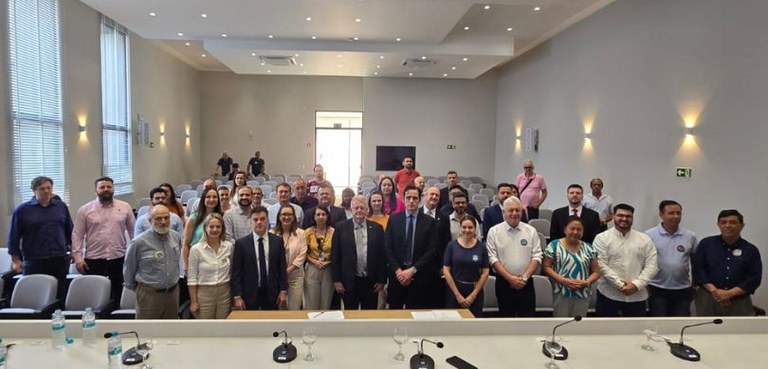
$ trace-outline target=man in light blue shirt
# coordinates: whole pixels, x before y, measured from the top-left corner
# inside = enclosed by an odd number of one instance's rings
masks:
[[[139,216],[135,224],[134,233],[134,238],[145,231],[151,229],[151,226],[149,218],[149,212],[148,212]],[[152,204],[152,206],[161,204],[167,206],[167,193],[160,187],[155,187],[150,192],[150,197]],[[170,220],[171,224],[171,229],[182,235],[184,232],[184,222],[179,216],[172,212]]]
[[[662,223],[644,232],[652,239],[657,250],[658,272],[649,285],[649,308],[652,316],[690,316],[690,306],[692,299],[692,288],[690,271],[691,261],[698,243],[696,235],[691,231],[680,227],[682,212],[682,207],[678,202],[671,200],[663,200],[659,205],[659,215]]]

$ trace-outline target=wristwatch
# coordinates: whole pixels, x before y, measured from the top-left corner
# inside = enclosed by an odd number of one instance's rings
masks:
[[[526,282],[529,280],[530,276],[526,275],[527,274],[523,274],[519,277],[522,279]]]

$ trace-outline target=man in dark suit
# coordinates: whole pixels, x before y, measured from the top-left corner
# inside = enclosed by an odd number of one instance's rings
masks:
[[[459,193],[463,193],[469,201],[469,195],[467,190],[463,187],[459,185],[454,186],[450,187],[449,196],[445,206],[440,207],[440,212],[444,215],[449,216],[453,213],[454,209],[452,204],[453,194]],[[482,219],[479,215],[477,208],[472,204],[468,202],[466,210],[467,214],[471,215],[480,222]],[[441,193],[441,203],[442,201],[442,191]]]
[[[323,206],[329,209],[331,221],[329,224],[336,226],[335,224],[346,220],[346,213],[344,209],[333,205],[333,189],[328,183],[324,182],[319,185],[317,194],[318,202],[318,206]],[[302,228],[305,229],[309,228],[313,225],[314,221],[315,208],[311,208],[308,212],[312,216],[305,216],[302,223]]]
[[[504,221],[503,212],[503,204],[506,199],[511,196],[517,197],[514,185],[505,182],[497,184],[497,192],[496,199],[498,203],[486,208],[484,212],[482,221],[483,235],[485,240],[491,227]],[[526,221],[524,218],[522,221]]]
[[[386,256],[384,248],[384,230],[379,224],[365,220],[369,210],[364,196],[354,196],[351,201],[350,207],[354,218],[337,223],[332,242],[332,276],[336,292],[342,296],[346,310],[369,309],[377,309],[378,294],[383,291],[386,281]]]
[[[385,235],[385,245],[388,262],[389,280],[388,300],[390,309],[417,309],[432,308],[440,305],[439,301],[435,301],[433,291],[440,286],[439,277],[440,263],[437,259],[437,238],[436,223],[434,219],[418,210],[419,202],[421,198],[420,190],[414,186],[407,186],[404,192],[404,196],[406,211],[390,216]]]
[[[447,186],[440,190],[440,197],[439,202],[438,209],[442,208],[447,205],[450,205],[450,201],[449,194],[452,187],[458,185],[459,181],[459,177],[456,171],[451,170],[447,172],[446,180]]]
[[[232,272],[231,285],[233,300],[234,310],[275,310],[285,306],[286,302],[288,285],[285,252],[282,238],[271,234],[267,233],[268,222],[267,209],[262,206],[256,206],[251,210],[250,215],[253,233],[236,240],[233,251],[232,260]]]
[[[593,210],[582,206],[583,192],[582,186],[578,184],[571,184],[567,190],[567,194],[569,205],[565,207],[559,208],[553,211],[550,230],[550,239],[554,240],[562,238],[565,236],[564,228],[567,223],[569,217],[574,216],[581,218],[584,228],[582,240],[589,243],[593,242],[595,237],[599,231],[601,224],[599,214]]]

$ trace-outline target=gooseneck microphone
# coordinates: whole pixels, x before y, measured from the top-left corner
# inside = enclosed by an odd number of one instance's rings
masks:
[[[684,326],[681,330],[679,343],[674,343],[670,341],[667,342],[670,347],[670,352],[675,356],[681,359],[688,361],[700,361],[701,357],[698,351],[689,346],[684,344],[684,331],[688,328],[711,324],[719,325],[723,323],[723,320],[718,318],[710,321],[688,325]]]
[[[433,341],[425,338],[420,340],[415,340],[411,341],[418,344],[418,353],[412,356],[410,360],[410,369],[435,369],[435,363],[433,359],[428,355],[424,354],[423,347],[423,342],[429,342],[436,345],[439,348],[443,348],[444,344],[439,341]]]
[[[144,357],[136,351],[140,349],[149,350],[146,343],[141,343],[139,337],[138,333],[135,331],[127,331],[125,332],[119,332],[115,335],[119,336],[124,335],[131,334],[135,336],[137,341],[137,345],[125,351],[122,355],[122,360],[123,364],[128,365],[133,365],[138,364],[144,361]],[[108,339],[114,336],[111,332],[104,333],[104,338]],[[147,353],[146,357],[149,358],[149,353]]]
[[[551,338],[551,342],[556,345],[560,345],[560,351],[554,355],[554,360],[566,360],[568,357],[568,350],[563,346],[559,344],[555,341],[555,336],[557,328],[569,324],[573,322],[577,322],[582,320],[582,316],[575,316],[573,319],[559,324],[553,327]],[[549,358],[552,357],[552,353],[546,347],[547,343],[550,339],[545,337],[545,341],[542,346],[542,351],[545,356]]]
[[[284,336],[283,342],[277,347],[273,351],[273,361],[280,363],[287,363],[293,361],[297,356],[297,350],[288,336],[286,331],[284,330],[279,332],[277,331],[273,332],[273,337],[278,337],[282,333]]]

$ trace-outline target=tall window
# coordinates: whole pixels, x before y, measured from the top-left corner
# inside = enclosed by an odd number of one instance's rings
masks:
[[[132,160],[131,143],[131,127],[129,107],[129,80],[128,67],[129,63],[128,34],[127,30],[109,18],[102,16],[101,37],[102,94],[103,134],[103,174],[114,179],[115,195],[128,194],[133,192]]]
[[[64,161],[60,53],[59,18],[57,0],[8,0],[8,20],[11,124],[12,172],[12,189],[14,204],[29,199],[33,194],[30,188],[31,180],[36,176],[45,175],[53,179],[56,186],[56,192],[64,201],[68,200]]]
[[[346,187],[356,188],[362,169],[362,123],[363,119],[362,112],[340,112],[316,111],[316,163],[323,165],[327,180],[331,182],[338,193]]]

